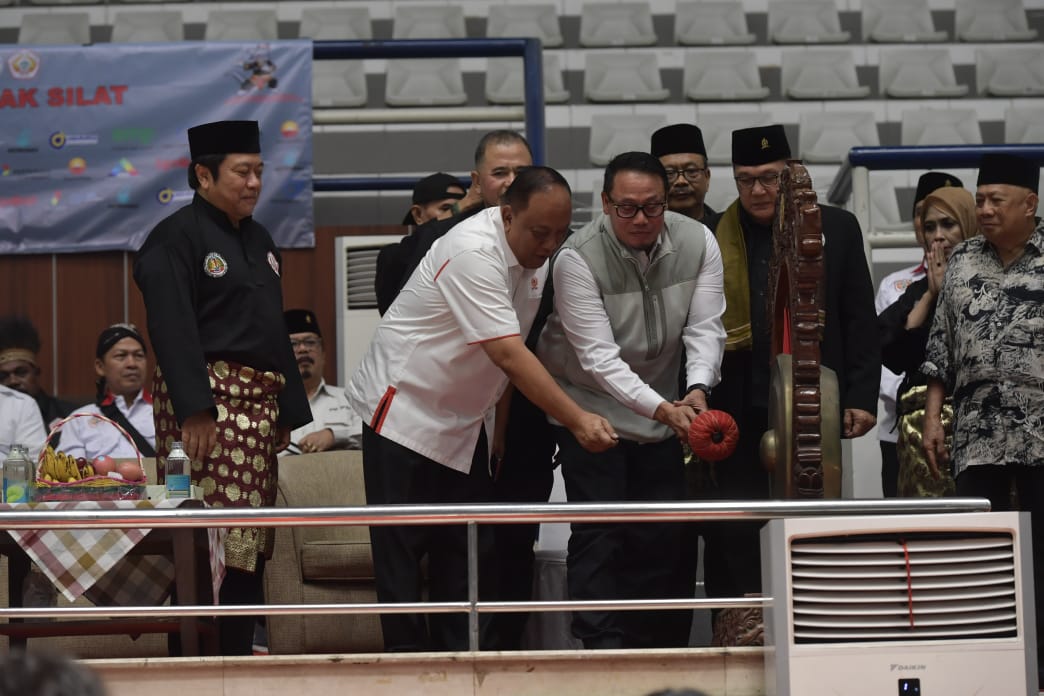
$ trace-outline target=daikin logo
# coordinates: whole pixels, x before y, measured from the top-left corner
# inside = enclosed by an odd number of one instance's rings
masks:
[[[897,672],[925,671],[928,667],[924,664],[902,664],[892,663],[890,667],[890,671]]]

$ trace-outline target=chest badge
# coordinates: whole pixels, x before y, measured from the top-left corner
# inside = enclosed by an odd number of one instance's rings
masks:
[[[280,276],[280,269],[279,262],[273,252],[269,251],[267,254],[267,259],[270,266],[277,276]]]
[[[209,252],[204,259],[204,270],[207,275],[214,278],[219,278],[225,275],[228,271],[228,265],[225,259],[217,252]]]

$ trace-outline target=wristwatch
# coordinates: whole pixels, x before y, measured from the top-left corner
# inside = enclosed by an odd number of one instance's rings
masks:
[[[702,383],[697,383],[688,387],[686,391],[686,395],[690,393],[695,390],[699,390],[704,392],[705,396],[709,398],[712,392],[712,388]]]

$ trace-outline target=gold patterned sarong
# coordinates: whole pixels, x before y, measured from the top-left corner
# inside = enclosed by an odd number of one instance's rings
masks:
[[[935,479],[931,474],[923,448],[923,424],[925,411],[926,385],[912,387],[900,395],[897,410],[899,414],[898,427],[897,454],[899,461],[897,492],[898,497],[942,497],[955,495],[956,488],[950,467],[940,468],[941,478]],[[951,400],[947,398],[943,403],[941,419],[944,427],[948,447],[952,440],[953,413]]]
[[[275,444],[279,411],[277,399],[285,384],[284,375],[271,371],[263,371],[226,361],[208,362],[208,373],[217,413],[216,423],[218,432],[217,444],[204,461],[192,461],[191,482],[202,489],[205,502],[214,507],[273,507],[276,498],[277,460]],[[236,528],[229,530],[225,545],[225,566],[251,572],[256,571],[258,555],[270,557],[274,540],[272,528]],[[173,442],[182,438],[162,373],[157,366],[154,376],[153,387],[157,450],[157,467],[160,483],[164,480],[166,459]]]

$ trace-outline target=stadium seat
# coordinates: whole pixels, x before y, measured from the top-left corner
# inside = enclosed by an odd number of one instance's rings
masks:
[[[642,114],[626,113],[624,114],[595,114],[591,119],[589,153],[591,163],[596,166],[605,166],[615,156],[624,152],[635,151],[648,152],[652,133],[666,124],[666,118],[659,114]]]
[[[686,98],[695,101],[724,101],[763,100],[769,96],[769,89],[762,84],[755,53],[749,50],[723,51],[688,51],[686,55],[683,76],[683,88]]]
[[[585,59],[584,82],[584,95],[587,100],[594,102],[646,102],[665,101],[670,95],[669,90],[663,87],[657,57],[652,53],[588,53]]]
[[[275,41],[278,37],[278,26],[277,15],[275,9],[251,10],[209,10],[204,36],[207,41]]]
[[[302,10],[298,37],[316,40],[369,40],[373,38],[370,13],[367,6],[343,6],[336,7],[306,8]]]
[[[488,101],[494,104],[520,104],[524,102],[524,87],[523,60],[519,58],[490,58],[487,65],[485,94]],[[553,53],[543,53],[543,82],[545,103],[562,103],[568,101],[570,94],[564,85],[559,56]]]
[[[983,143],[981,131],[976,112],[971,109],[909,109],[903,111],[901,117],[901,146],[959,145],[979,145]]]
[[[657,43],[657,37],[652,22],[652,17],[649,4],[644,2],[624,2],[620,3],[586,3],[582,6],[580,22],[580,45],[586,47],[613,47],[653,45]]]
[[[1025,97],[1044,96],[1044,46],[1010,46],[980,49],[976,51],[976,83],[980,94],[997,97]]]
[[[41,6],[61,6],[97,4],[97,0],[28,0],[27,4]],[[9,2],[3,4],[14,4]]]
[[[802,44],[845,43],[851,39],[849,32],[841,30],[839,12],[834,0],[768,0],[768,23],[770,40],[779,44]]]
[[[385,101],[389,106],[452,106],[466,103],[467,95],[464,89],[460,60],[453,58],[435,59],[391,60],[387,62]]]
[[[156,11],[139,11],[126,10],[114,12],[111,41],[119,43],[142,43],[184,41],[184,27],[182,13],[178,10]]]
[[[880,93],[889,97],[904,98],[951,98],[965,96],[969,90],[968,86],[957,84],[949,49],[943,48],[913,49],[903,49],[881,50],[879,70]]]
[[[1005,113],[1005,123],[1004,142],[1011,144],[1044,143],[1044,107],[1009,107]]]
[[[313,62],[312,73],[313,84],[312,101],[314,107],[323,108],[363,107],[367,102],[368,93],[363,60],[318,60]]]
[[[991,0],[987,3],[980,0],[957,0],[955,10],[955,26],[957,38],[963,42],[1033,41],[1039,36],[1036,31],[1029,28],[1025,9],[1021,0]]]
[[[507,6],[498,4],[490,6],[487,22],[486,37],[495,38],[529,37],[540,38],[543,48],[553,48],[562,46],[563,40],[556,6],[551,4]]]
[[[781,84],[783,95],[792,99],[859,99],[868,97],[871,91],[869,86],[859,85],[852,51],[846,48],[803,51],[799,52],[789,51],[783,53],[781,76]]]
[[[896,188],[892,180],[890,172],[871,172],[870,189],[870,212],[871,228],[883,231],[896,230],[906,230],[911,228],[911,223],[903,221],[898,206],[898,200],[896,194]],[[872,234],[872,230],[864,230],[864,234]]]
[[[850,148],[865,146],[880,146],[880,141],[875,116],[871,111],[846,112],[806,112],[801,115],[799,126],[799,156],[810,163],[840,163],[846,160]]]
[[[707,162],[716,165],[730,165],[732,158],[732,131],[745,128],[768,125],[773,119],[772,114],[759,111],[737,112],[700,114],[696,121],[702,132],[707,151]]]
[[[749,45],[755,42],[756,36],[749,31],[747,21],[742,2],[738,0],[703,2],[679,2],[676,7],[674,40],[676,44],[697,46],[712,45]]]
[[[456,5],[437,4],[439,5],[399,5],[395,7],[392,34],[394,39],[441,39],[466,38],[466,32],[463,8]]]
[[[864,42],[893,43],[934,43],[947,41],[948,33],[936,30],[927,0],[862,0],[862,33]]]
[[[18,37],[18,44],[41,45],[85,45],[90,43],[90,22],[88,12],[73,12],[71,13],[50,13],[26,14],[22,16]]]

